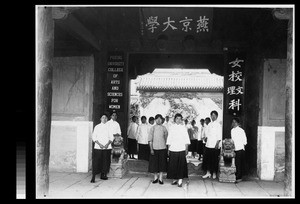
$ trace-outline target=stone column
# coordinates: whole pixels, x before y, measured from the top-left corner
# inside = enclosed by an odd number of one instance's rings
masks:
[[[51,116],[52,92],[52,78],[53,66],[52,66],[54,47],[54,23],[52,17],[52,8],[48,7],[37,7],[37,32],[36,30],[37,37],[37,48],[36,81],[36,97],[37,102],[36,117],[37,124],[36,141],[36,197],[44,197],[48,195],[49,185],[49,167],[50,145]]]
[[[292,171],[292,165],[293,147],[292,149],[293,143],[293,113],[294,115],[293,106],[293,57],[292,59],[293,53],[293,19],[291,16],[289,19],[288,27],[287,50],[287,59],[286,82],[286,99],[285,122],[285,195],[287,196],[291,196],[292,190],[292,183],[291,183],[293,178]]]
[[[293,118],[294,114],[293,107],[293,9],[289,8],[282,9],[274,9],[274,16],[279,19],[288,20],[287,46],[287,58],[286,81],[286,96],[285,119],[285,169],[284,190],[284,196],[292,196],[293,189],[292,188],[293,172],[292,172],[293,144]]]

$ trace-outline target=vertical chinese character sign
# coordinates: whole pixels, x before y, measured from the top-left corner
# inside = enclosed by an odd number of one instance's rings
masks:
[[[228,52],[226,64],[226,73],[224,79],[226,80],[227,84],[224,88],[225,93],[226,97],[226,105],[228,114],[232,116],[240,116],[243,114],[244,108],[244,92],[245,68],[244,70],[245,64],[245,53],[239,52]]]
[[[107,103],[106,108],[109,112],[115,110],[119,112],[122,112],[124,108],[124,100],[124,69],[125,69],[124,56],[123,52],[109,52],[108,54],[107,67],[107,81],[108,85],[107,94]]]

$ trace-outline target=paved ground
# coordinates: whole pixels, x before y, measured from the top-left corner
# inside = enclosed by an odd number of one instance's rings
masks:
[[[209,179],[203,179],[198,175],[190,176],[189,179],[185,179],[183,187],[181,188],[171,185],[171,180],[165,179],[163,185],[151,183],[153,176],[147,173],[134,173],[126,174],[122,179],[118,178],[110,178],[107,180],[100,180],[99,176],[96,177],[96,183],[90,183],[91,173],[66,173],[50,172],[49,194],[48,198],[107,198],[111,199],[126,198],[194,198],[200,199],[205,198],[271,198],[284,197],[284,186],[283,182],[278,182],[262,181],[255,179],[239,182],[241,183],[221,183],[217,180]]]

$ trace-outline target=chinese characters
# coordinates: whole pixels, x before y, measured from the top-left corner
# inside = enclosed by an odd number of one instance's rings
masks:
[[[197,33],[200,32],[209,32],[208,24],[209,20],[210,19],[205,17],[207,16],[203,16],[203,19],[202,16],[201,17],[200,15],[199,20],[197,20]]]
[[[174,30],[186,32],[194,31],[197,33],[205,32],[209,32],[209,18],[205,16],[199,16],[199,19],[195,19],[189,18],[186,15],[183,19],[176,21],[170,17],[168,17],[165,19],[161,18],[161,19],[157,16],[150,16],[146,19],[147,21],[146,26],[148,30],[152,33],[154,33],[158,30],[164,32],[168,30],[174,31],[172,30]],[[194,23],[193,25],[191,24]]]
[[[240,81],[242,81],[241,76],[242,78],[242,72],[237,71],[237,72],[232,71],[232,72],[229,76],[229,80],[233,82]]]
[[[238,54],[233,54],[234,56],[229,56],[229,61],[227,67],[227,75],[228,85],[225,90],[227,95],[228,101],[227,108],[229,113],[235,116],[240,115],[243,109],[243,100],[244,90],[243,81],[244,75],[243,77],[244,71],[244,60],[240,57],[242,56],[235,56]]]
[[[152,16],[147,19],[147,23],[146,26],[148,26],[148,30],[149,30],[153,33],[156,28],[157,30],[157,26],[161,25],[157,22],[158,17],[156,16],[154,17]]]

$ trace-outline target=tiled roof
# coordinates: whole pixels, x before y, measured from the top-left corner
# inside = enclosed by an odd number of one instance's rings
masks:
[[[182,91],[186,90],[195,91],[223,91],[223,77],[218,75],[207,72],[195,72],[195,70],[191,71],[187,70],[180,70],[180,71],[164,73],[164,72],[155,72],[141,76],[138,78],[136,86],[137,90],[149,91],[158,90],[165,90]]]

